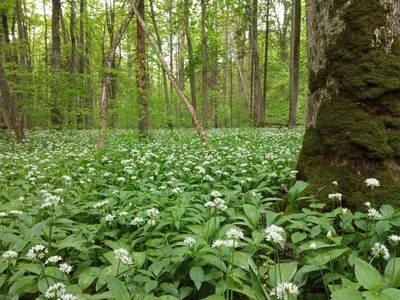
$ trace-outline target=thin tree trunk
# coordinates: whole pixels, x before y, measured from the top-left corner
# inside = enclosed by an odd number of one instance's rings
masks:
[[[197,112],[197,102],[196,87],[195,72],[193,48],[191,34],[190,35],[189,14],[190,10],[189,9],[189,4],[190,6],[189,0],[184,0],[185,10],[185,32],[187,41],[188,53],[188,64],[190,85],[192,105],[193,105],[195,111]]]
[[[23,129],[18,119],[18,114],[17,107],[11,94],[11,93],[2,63],[2,58],[0,53],[0,87],[3,99],[8,109],[9,117],[12,128],[13,128],[18,141],[19,143],[24,142],[25,136]]]
[[[163,85],[166,108],[167,116],[167,122],[168,128],[172,129],[173,127],[171,116],[172,115],[169,98],[167,76],[165,70],[162,68]],[[156,36],[157,40],[158,47],[162,54],[162,43],[158,28],[157,22],[156,21],[153,2],[155,0],[150,0],[150,5],[152,21]]]
[[[201,36],[202,44],[201,42],[202,56],[201,54],[202,60],[202,124],[204,128],[207,128],[208,122],[208,110],[207,83],[207,62],[206,39],[206,9],[205,0],[201,0]]]
[[[52,86],[52,98],[53,102],[52,109],[52,121],[53,125],[60,126],[61,124],[61,120],[60,101],[59,96],[58,89],[57,85],[59,84],[58,79],[61,66],[61,51],[60,28],[60,19],[61,5],[60,0],[52,0],[52,59],[51,57],[52,62],[51,66],[52,66],[53,79]]]
[[[263,89],[263,95],[261,99],[260,108],[260,119],[259,123],[260,127],[265,127],[265,114],[267,97],[268,69],[268,65],[269,43],[269,20],[270,4],[270,0],[267,0],[266,18],[266,22],[265,43],[264,67]]]
[[[257,26],[258,16],[258,0],[253,0],[253,27],[252,34],[253,32],[252,47],[252,55],[254,66],[254,108],[253,123],[254,127],[260,127],[260,117],[261,115],[260,110],[260,106],[262,95],[261,90],[260,67],[259,61],[258,46],[258,30]],[[265,117],[265,109],[264,111],[264,115],[263,124]]]
[[[138,11],[132,2],[130,2],[132,8],[138,20],[152,47],[160,61],[171,82],[182,100],[186,106],[195,124],[195,126],[202,142],[207,145],[209,145],[209,142],[205,132],[190,101],[183,91],[180,90],[179,85],[177,81],[169,70],[168,66],[163,57],[155,42],[153,37],[150,32],[140,15]]]
[[[111,75],[109,70],[111,69],[112,63],[115,57],[116,50],[129,24],[132,19],[134,14],[134,9],[130,9],[125,19],[120,28],[116,34],[112,44],[105,58],[105,70],[103,74],[102,85],[102,90],[100,106],[100,124],[98,144],[98,148],[101,149],[104,147],[106,140],[107,118],[108,97],[109,93],[110,77]]]
[[[298,87],[299,79],[299,71],[300,49],[300,38],[301,16],[301,0],[293,0],[292,15],[292,28],[290,62],[290,82],[289,105],[289,119],[288,126],[291,127],[296,126],[297,118]]]
[[[45,55],[45,68],[47,69],[49,63],[48,52],[48,43],[47,39],[48,35],[47,16],[46,11],[46,0],[43,0],[43,8],[44,26],[44,37]]]
[[[70,74],[74,74],[77,64],[77,50],[76,45],[75,26],[75,21],[76,17],[75,8],[75,0],[70,0],[71,13],[70,20],[70,26],[71,46],[71,60],[70,64],[69,69]]]
[[[137,74],[138,101],[139,107],[139,131],[142,135],[146,135],[148,130],[150,129],[150,119],[148,105],[149,107],[149,101],[147,97],[146,91],[147,87],[147,81],[145,61],[145,37],[142,26],[141,27],[138,18],[136,27],[137,31],[137,61],[138,65]],[[137,9],[141,18],[144,19],[144,0],[139,0],[138,7]]]

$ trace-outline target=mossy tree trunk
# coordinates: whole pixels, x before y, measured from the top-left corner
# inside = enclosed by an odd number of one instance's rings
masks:
[[[379,204],[388,203],[399,207],[400,176],[400,2],[396,0],[350,0],[307,0],[307,17],[309,54],[309,93],[307,117],[307,126],[298,163],[299,178],[310,182],[314,190],[326,186],[319,198],[326,199],[326,194],[336,191],[331,181],[338,181],[339,189],[349,207],[356,207],[368,200],[370,191],[364,184],[366,178],[376,177],[381,183],[381,187],[375,188],[375,201]]]

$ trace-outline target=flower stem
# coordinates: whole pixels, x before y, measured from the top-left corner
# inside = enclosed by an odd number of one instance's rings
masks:
[[[391,287],[394,288],[395,286],[395,272],[396,260],[397,244],[396,242],[395,246],[394,251],[393,263],[391,283]]]

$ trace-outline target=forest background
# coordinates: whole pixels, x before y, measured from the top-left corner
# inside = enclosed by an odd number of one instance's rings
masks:
[[[2,67],[17,109],[17,122],[27,129],[49,128],[82,129],[98,128],[100,120],[102,82],[106,73],[111,74],[107,89],[107,113],[109,126],[113,128],[138,128],[143,129],[173,127],[192,127],[192,119],[170,82],[165,80],[162,68],[155,52],[144,36],[141,27],[131,12],[129,1],[107,0],[45,0],[41,1],[25,0],[4,0],[0,2]],[[305,14],[300,18],[300,7],[304,9],[304,4],[299,1],[277,0],[250,1],[222,0],[153,0],[140,2],[138,9],[152,33],[181,89],[188,95],[204,127],[225,127],[287,125],[304,124],[307,94],[307,60]],[[107,55],[121,28],[130,16],[131,20],[116,49],[110,68],[106,67]],[[5,128],[8,111],[11,116],[9,102],[2,96],[0,100],[2,111],[0,122]],[[289,106],[293,108],[289,119]]]

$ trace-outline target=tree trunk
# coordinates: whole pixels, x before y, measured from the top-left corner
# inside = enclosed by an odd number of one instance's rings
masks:
[[[138,11],[132,2],[129,2],[138,20],[152,47],[157,56],[161,63],[163,68],[167,74],[172,84],[176,90],[182,100],[186,106],[191,116],[201,140],[205,145],[209,145],[209,142],[205,132],[190,101],[183,91],[180,90],[179,85],[177,81],[174,77],[170,70],[155,42],[153,37],[150,32],[140,15]]]
[[[60,27],[60,19],[61,5],[60,0],[52,0],[52,52],[51,63],[53,76],[52,89],[53,106],[52,107],[52,124],[57,126],[61,126],[61,119],[60,102],[58,90],[58,86],[59,82],[58,78],[60,74],[61,62],[61,50]]]
[[[297,118],[297,108],[298,94],[299,72],[300,48],[300,39],[301,17],[301,0],[293,0],[292,15],[292,27],[291,36],[290,69],[290,82],[289,105],[289,119],[288,126],[292,127],[296,126]]]
[[[168,128],[172,129],[173,127],[171,116],[172,115],[171,110],[169,98],[168,87],[167,77],[166,72],[162,68],[163,83],[165,102],[166,106],[167,118],[167,122]],[[158,48],[159,48],[161,53],[163,53],[162,50],[162,43],[158,28],[157,22],[156,21],[153,2],[155,0],[150,0],[150,4],[151,14],[152,21],[156,35]]]
[[[189,76],[191,95],[191,102],[194,109],[197,113],[197,103],[196,88],[195,71],[194,58],[192,40],[190,32],[189,18],[190,8],[189,10],[190,5],[189,0],[184,0],[185,10],[185,33],[187,41],[188,55],[188,62]],[[194,127],[194,122],[193,125]]]
[[[145,37],[142,26],[140,24],[139,20],[137,20],[137,60],[138,64],[137,77],[138,99],[139,109],[139,131],[142,135],[146,135],[148,130],[150,129],[150,119],[148,105],[149,107],[149,101],[147,98],[146,89],[147,85],[146,80],[145,51]],[[144,0],[139,0],[137,9],[141,18],[144,19]]]
[[[75,73],[75,71],[77,63],[77,50],[76,45],[75,26],[75,21],[76,17],[75,10],[75,0],[70,0],[71,13],[70,20],[70,26],[71,46],[71,60],[69,68],[70,75]]]
[[[18,142],[22,143],[25,139],[25,135],[22,127],[18,119],[17,107],[11,94],[7,79],[3,67],[1,54],[0,57],[0,86],[2,97],[5,103],[8,110],[9,118],[12,128],[13,128],[18,141]],[[6,123],[7,119],[4,118]]]
[[[207,81],[207,62],[206,39],[206,9],[205,0],[201,0],[201,42],[202,40],[201,46],[202,52],[201,50],[202,56],[201,54],[202,62],[202,124],[204,128],[207,128],[208,122],[208,112]]]
[[[260,73],[260,67],[258,49],[258,29],[257,25],[258,17],[258,0],[253,0],[253,22],[252,31],[253,35],[252,42],[252,56],[254,67],[254,106],[253,123],[254,127],[259,127],[261,119],[260,120],[261,115],[260,110],[260,104],[262,100],[261,84]],[[266,122],[265,121],[265,109],[264,111],[262,123]]]
[[[102,86],[102,90],[100,106],[100,124],[98,144],[98,148],[101,149],[104,147],[106,139],[107,119],[107,112],[109,91],[110,79],[110,70],[112,66],[112,62],[115,58],[116,50],[129,24],[133,17],[134,13],[133,9],[130,9],[124,21],[115,36],[112,44],[106,56],[105,63],[105,70],[103,73]]]
[[[395,0],[381,1],[360,0],[347,2],[340,5],[334,0],[313,1],[309,0],[307,4],[309,59],[309,94],[307,116],[307,125],[302,148],[298,161],[299,178],[311,183],[308,194],[315,193],[321,187],[326,187],[319,195],[319,199],[327,199],[327,194],[333,192],[341,192],[346,206],[357,208],[370,199],[371,188],[364,184],[365,179],[373,177],[380,181],[381,186],[374,189],[375,203],[399,206],[400,174],[400,2]],[[332,181],[338,181],[339,188],[332,186]]]

